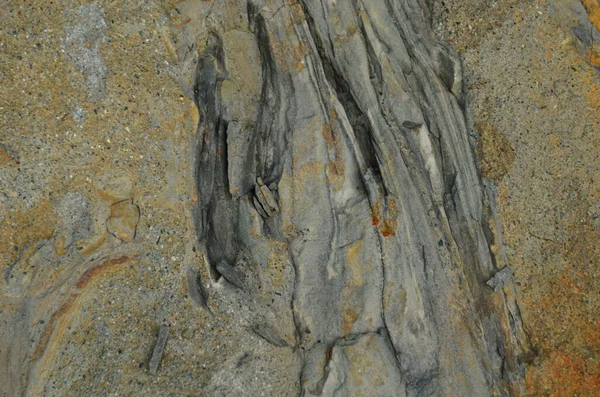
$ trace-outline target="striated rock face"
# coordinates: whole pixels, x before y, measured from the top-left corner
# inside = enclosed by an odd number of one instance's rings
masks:
[[[529,354],[504,250],[493,189],[482,181],[475,159],[476,135],[467,117],[460,62],[453,51],[435,40],[430,31],[429,0],[206,0],[85,3],[67,0],[24,6],[10,1],[0,19],[11,37],[0,39],[0,50],[6,53],[6,111],[0,119],[5,136],[0,137],[0,218],[7,226],[0,234],[0,396],[172,395],[247,396],[520,396],[525,359]]]
[[[186,89],[192,93],[199,109],[196,176],[198,200],[194,213],[198,242],[206,270],[204,283],[220,285],[217,293],[228,297],[258,335],[273,345],[294,350],[301,395],[374,395],[387,396],[444,395],[477,396],[518,394],[518,382],[524,374],[519,359],[523,339],[519,312],[510,286],[497,294],[485,284],[503,265],[501,235],[493,228],[494,204],[479,175],[465,113],[460,62],[453,51],[432,39],[427,2],[416,0],[388,1],[306,0],[298,2],[276,1],[233,1],[186,4],[179,9],[191,24],[181,32],[178,51],[194,81]]]

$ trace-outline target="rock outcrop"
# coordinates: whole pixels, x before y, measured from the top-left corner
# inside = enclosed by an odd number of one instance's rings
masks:
[[[503,265],[501,233],[494,228],[493,194],[483,183],[475,163],[473,138],[465,114],[460,62],[453,51],[431,37],[428,3],[420,0],[385,1],[309,0],[297,1],[248,1],[193,4],[179,9],[190,22],[179,38],[179,55],[194,81],[186,88],[194,97],[200,113],[197,141],[197,205],[194,211],[198,241],[205,268],[203,283],[218,283],[217,293],[226,295],[258,334],[273,345],[293,349],[297,362],[300,395],[454,395],[459,396],[516,395],[523,370],[518,357],[525,345],[518,309],[510,285],[498,296],[485,284]]]
[[[458,56],[431,35],[429,0],[191,0],[180,3],[159,1],[76,4],[64,1],[25,5],[10,1],[0,21],[9,28],[0,48],[6,55],[6,92],[0,142],[0,235],[0,396],[160,395],[257,396],[520,396],[524,356],[529,353],[498,224],[494,189],[485,183],[475,161],[476,135],[469,119]]]

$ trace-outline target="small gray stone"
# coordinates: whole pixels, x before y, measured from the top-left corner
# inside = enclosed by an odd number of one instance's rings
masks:
[[[157,340],[149,365],[149,370],[150,374],[155,375],[157,374],[158,367],[162,358],[168,337],[169,329],[168,325],[162,325],[160,328]]]
[[[487,280],[487,285],[489,286],[496,292],[500,290],[510,282],[514,273],[514,269],[510,266],[506,266],[495,274],[488,282]]]

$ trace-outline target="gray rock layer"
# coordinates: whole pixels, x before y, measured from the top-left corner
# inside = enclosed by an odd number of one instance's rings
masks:
[[[485,283],[503,266],[501,234],[493,228],[493,193],[481,180],[473,153],[474,139],[466,121],[460,63],[455,53],[432,38],[427,0],[314,0],[288,1],[228,0],[220,2],[198,2],[181,9],[198,23],[181,33],[178,51],[183,64],[195,78],[187,89],[194,97],[200,113],[197,154],[198,205],[194,210],[198,240],[211,278],[201,281],[224,287],[213,289],[245,304],[239,311],[257,335],[282,349],[293,348],[298,362],[299,394],[335,396],[469,396],[518,395],[523,369],[519,359],[523,337],[519,312],[510,285],[496,295]]]

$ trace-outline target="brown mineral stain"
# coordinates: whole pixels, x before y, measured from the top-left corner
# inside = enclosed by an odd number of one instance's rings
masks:
[[[339,116],[336,110],[332,107],[330,108],[329,109],[329,117],[331,121],[337,121],[339,118]]]
[[[559,138],[554,134],[550,134],[549,137],[550,140],[552,144],[555,149],[558,149],[560,142]]]
[[[381,228],[381,232],[384,237],[394,236],[395,235],[395,231],[393,227],[393,221],[391,220],[385,219]]]
[[[191,22],[191,18],[187,18],[181,22],[173,25],[175,29],[180,29],[190,22]]]
[[[589,20],[593,24],[596,29],[600,30],[600,5],[597,0],[581,0],[582,3],[587,12]]]
[[[350,309],[344,311],[341,315],[342,319],[342,325],[341,329],[343,334],[348,334],[351,332],[353,324],[356,322],[359,316],[356,312]]]
[[[64,324],[54,332],[56,323],[67,313],[70,311],[74,303],[90,282],[111,268],[116,265],[123,264],[131,259],[126,256],[122,256],[99,264],[87,270],[80,278],[75,286],[77,290],[71,293],[62,305],[56,312],[52,314],[42,335],[35,351],[30,360],[31,362],[35,362],[44,355],[50,339],[53,333],[60,335],[64,330]]]
[[[362,264],[362,259],[361,255],[363,251],[363,240],[361,239],[353,243],[348,246],[347,251],[347,262],[354,277],[355,276],[360,275],[360,268],[359,268]],[[359,270],[359,274],[355,273]],[[361,279],[363,277],[358,277]]]
[[[10,211],[4,219],[4,224],[0,230],[0,262],[4,265],[15,262],[19,253],[26,245],[34,243],[38,241],[51,238],[54,234],[54,229],[57,223],[57,218],[55,213],[53,204],[49,201],[42,201],[39,205],[33,208],[15,211]]]
[[[8,164],[13,162],[13,159],[11,155],[6,152],[6,151],[1,144],[0,147],[0,166],[4,166]]]
[[[331,360],[332,352],[333,349],[330,346],[326,351],[325,358],[327,362]]]
[[[328,124],[323,124],[322,133],[323,138],[324,138],[327,143],[328,148],[331,150],[335,145],[335,140],[333,134],[332,127]]]
[[[55,250],[55,252],[60,256],[64,255],[67,251],[67,249],[64,244],[65,244],[65,238],[63,235],[55,240],[55,246],[54,244]]]
[[[79,289],[82,289],[86,287],[90,281],[98,277],[102,273],[112,266],[122,264],[132,259],[125,255],[120,257],[109,260],[94,267],[86,271],[81,277],[75,286]]]

